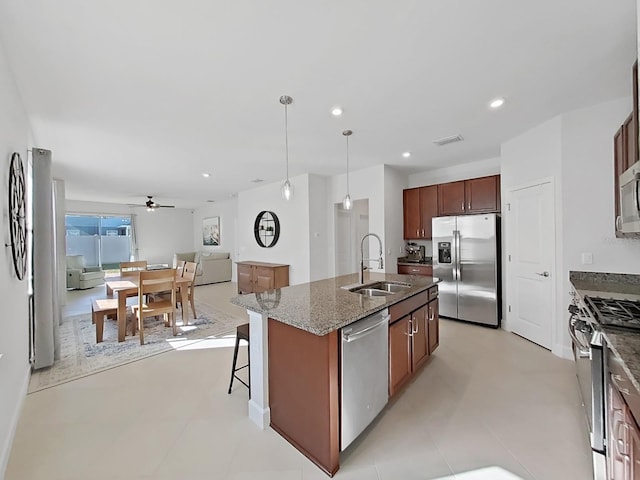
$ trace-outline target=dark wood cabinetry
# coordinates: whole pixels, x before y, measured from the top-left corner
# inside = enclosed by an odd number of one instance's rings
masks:
[[[607,396],[606,407],[606,432],[607,446],[606,450],[607,462],[607,480],[635,480],[640,479],[640,431],[637,420],[640,416],[640,396],[617,356],[608,347],[607,354],[606,392]]]
[[[427,276],[433,276],[433,267],[430,265],[421,265],[417,264],[415,265],[397,265],[398,274],[418,275]]]
[[[432,237],[431,228],[431,221],[434,216],[437,216],[438,207],[437,198],[437,185],[403,190],[403,197],[404,235],[404,239],[429,239]]]
[[[282,288],[289,285],[289,265],[247,261],[245,262],[237,262],[237,274],[238,294],[257,293]]]
[[[432,287],[429,291],[418,294],[390,308],[391,317],[389,331],[389,395],[392,396],[396,393],[410,380],[412,376],[427,360],[438,344],[437,287]],[[430,338],[431,334],[435,335],[434,339]]]
[[[438,187],[438,215],[442,216],[481,213],[500,212],[500,175],[496,175],[437,185]]]
[[[403,194],[404,239],[432,239],[431,224],[432,218],[438,216],[500,212],[500,175],[495,175],[441,184],[405,189]]]
[[[616,237],[633,236],[637,234],[626,234],[619,232],[620,224],[620,203],[619,176],[639,159],[639,149],[638,144],[639,130],[638,107],[638,65],[636,60],[633,66],[632,72],[633,82],[633,102],[632,111],[618,131],[615,134],[613,139],[614,147],[614,203],[615,207],[614,216],[614,225]]]

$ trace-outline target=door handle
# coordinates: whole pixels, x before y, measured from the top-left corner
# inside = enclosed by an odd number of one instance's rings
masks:
[[[536,276],[537,275],[545,277],[549,277],[550,276],[549,272],[546,271],[541,273],[536,272]]]

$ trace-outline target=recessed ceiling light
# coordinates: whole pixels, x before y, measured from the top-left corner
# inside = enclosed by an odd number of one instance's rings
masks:
[[[403,152],[402,155],[404,158],[409,158],[411,156],[411,152],[407,151],[405,152]]]
[[[208,173],[202,173],[202,176],[205,178],[209,178],[210,176],[210,174]]]
[[[504,98],[497,98],[490,102],[490,107],[494,109],[500,108],[504,103],[505,102]]]
[[[334,116],[340,116],[343,114],[343,110],[342,107],[338,106],[334,106],[331,110],[331,114]]]

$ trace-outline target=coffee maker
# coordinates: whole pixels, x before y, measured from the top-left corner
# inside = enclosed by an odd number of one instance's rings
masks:
[[[408,242],[406,247],[407,255],[407,261],[417,263],[423,262],[425,258],[425,246],[418,245],[413,242]]]

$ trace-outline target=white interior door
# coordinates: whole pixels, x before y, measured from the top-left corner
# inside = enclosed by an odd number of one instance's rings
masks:
[[[555,226],[553,206],[553,190],[551,182],[547,182],[509,191],[508,195],[507,224],[507,315],[511,331],[546,348],[551,350],[552,340],[553,310],[554,300],[553,295],[555,255]]]

